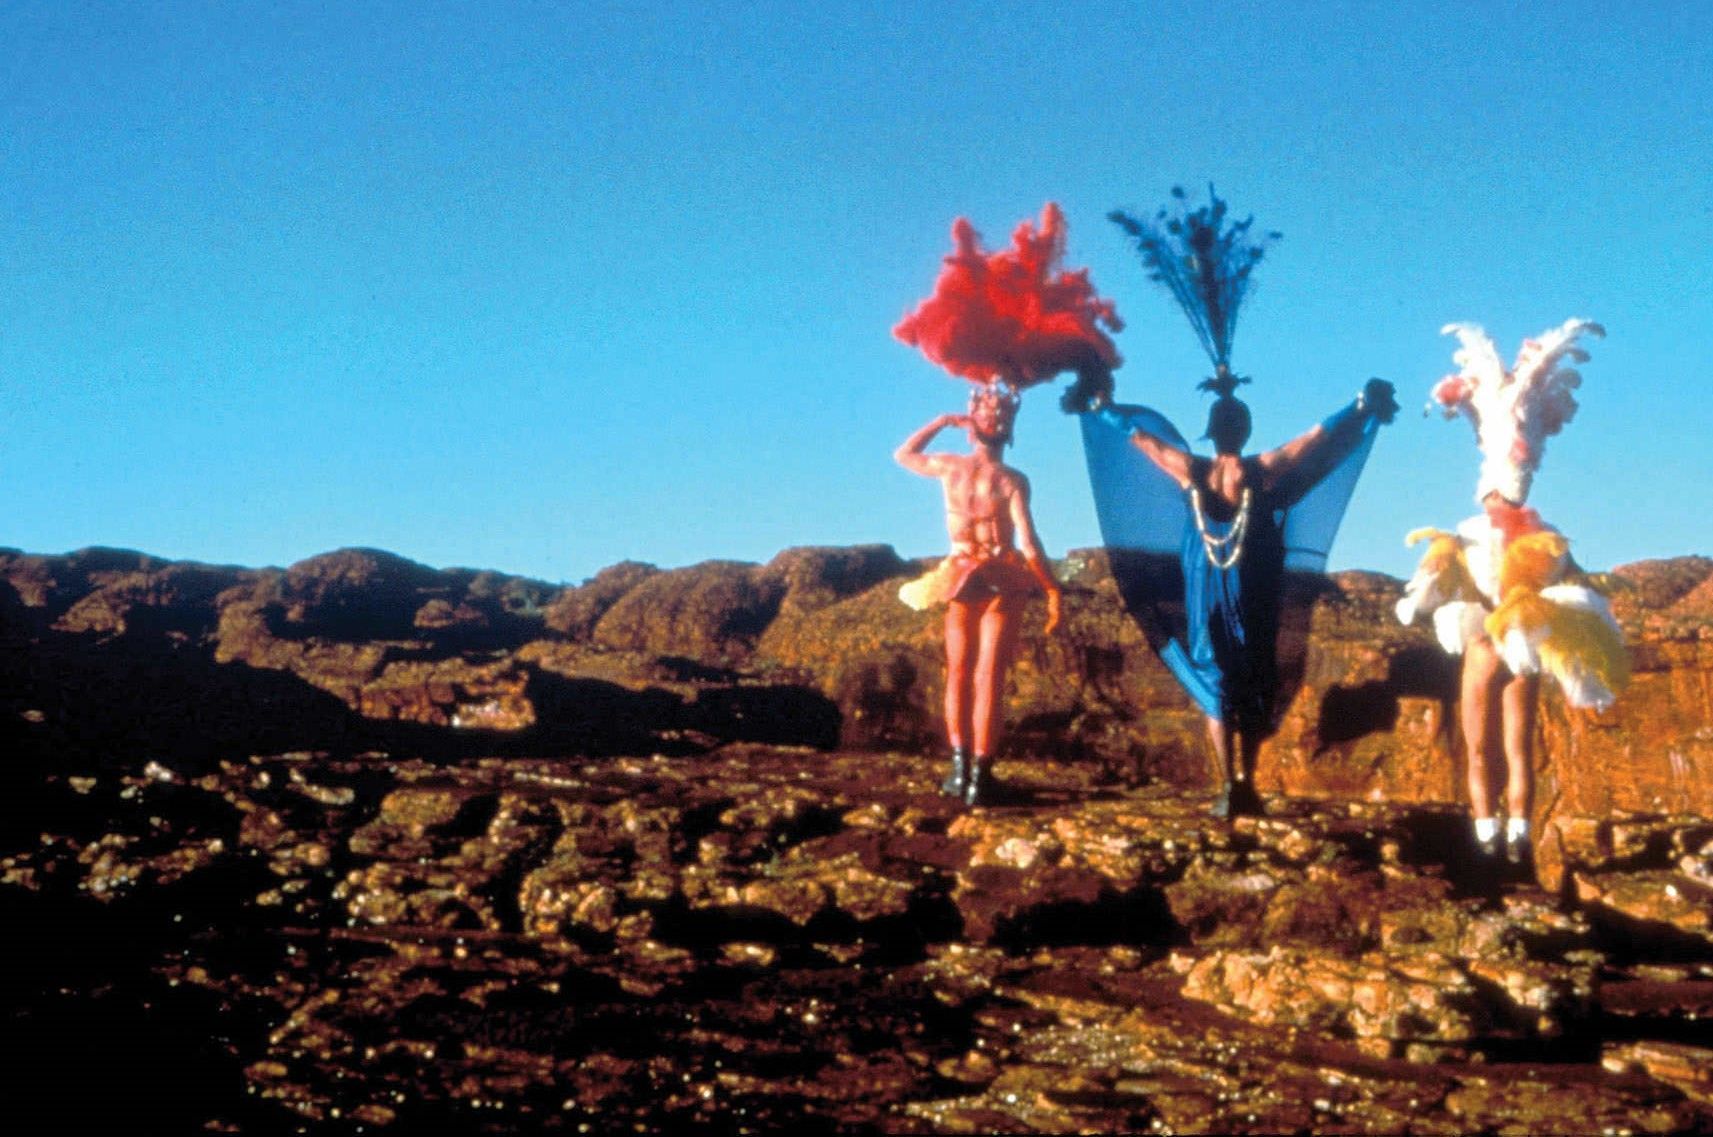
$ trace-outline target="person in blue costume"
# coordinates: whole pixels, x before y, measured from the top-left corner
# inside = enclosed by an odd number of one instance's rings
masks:
[[[1240,380],[1223,367],[1205,386],[1216,392],[1205,435],[1215,449],[1211,458],[1195,454],[1165,418],[1144,407],[1109,406],[1083,417],[1084,438],[1100,521],[1122,592],[1167,666],[1206,716],[1208,735],[1222,785],[1213,810],[1221,818],[1261,812],[1253,776],[1259,744],[1272,731],[1280,684],[1277,647],[1288,570],[1319,572],[1379,425],[1391,421],[1397,408],[1391,383],[1372,378],[1355,402],[1283,445],[1253,456],[1242,453],[1251,431],[1249,407],[1231,393]]]

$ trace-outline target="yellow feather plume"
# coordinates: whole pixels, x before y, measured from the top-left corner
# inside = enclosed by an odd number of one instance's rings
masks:
[[[1599,612],[1565,605],[1555,605],[1540,651],[1543,667],[1551,673],[1569,693],[1589,679],[1595,680],[1607,695],[1614,695],[1627,685],[1630,675],[1629,658],[1621,637]]]
[[[1406,538],[1406,545],[1413,545],[1424,539],[1431,541],[1422,557],[1411,584],[1422,582],[1424,592],[1429,591],[1440,599],[1435,604],[1458,599],[1477,599],[1479,592],[1468,569],[1461,538],[1454,533],[1432,528],[1421,528],[1412,531]]]
[[[1550,625],[1556,606],[1539,595],[1538,590],[1519,588],[1507,592],[1504,599],[1485,620],[1485,630],[1495,643],[1502,642],[1507,634],[1513,630],[1519,630],[1533,638],[1533,634]]]
[[[1510,542],[1506,548],[1500,573],[1499,592],[1501,597],[1509,597],[1512,590],[1518,588],[1538,590],[1552,583],[1561,571],[1564,557],[1569,547],[1568,540],[1560,534],[1548,530],[1521,536]]]
[[[903,584],[898,591],[898,598],[913,610],[923,611],[943,603],[949,598],[952,586],[956,578],[957,568],[953,557],[945,557],[927,573]]]

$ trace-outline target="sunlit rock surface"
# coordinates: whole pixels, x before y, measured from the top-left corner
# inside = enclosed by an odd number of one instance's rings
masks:
[[[14,944],[3,984],[12,1109],[45,1111],[57,1130],[282,1133],[933,1132],[1713,1132],[1713,833],[1708,786],[1710,560],[1688,557],[1618,569],[1615,601],[1637,657],[1637,683],[1607,717],[1579,717],[1549,696],[1543,727],[1539,875],[1505,874],[1474,861],[1457,795],[1450,672],[1419,631],[1389,621],[1397,581],[1351,572],[1316,607],[1305,681],[1264,759],[1267,817],[1228,824],[1208,819],[1197,724],[1120,609],[1097,553],[1070,558],[1066,636],[1024,651],[997,804],[970,812],[937,792],[937,625],[891,595],[916,567],[879,548],[787,551],[766,566],[616,567],[576,589],[346,549],[280,571],[174,564],[111,549],[50,558],[0,553],[0,741],[8,806],[0,832],[0,900]]]

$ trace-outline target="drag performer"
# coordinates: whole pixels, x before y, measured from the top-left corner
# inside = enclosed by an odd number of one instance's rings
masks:
[[[1220,818],[1262,812],[1252,779],[1260,742],[1272,732],[1281,701],[1280,632],[1285,616],[1292,621],[1291,672],[1299,672],[1314,587],[1305,577],[1323,570],[1327,553],[1379,425],[1390,421],[1396,408],[1390,383],[1371,379],[1355,402],[1286,444],[1258,455],[1241,455],[1251,430],[1249,409],[1232,392],[1247,380],[1230,372],[1229,353],[1237,309],[1268,240],[1248,238],[1249,220],[1225,226],[1225,203],[1210,193],[1211,205],[1149,224],[1119,212],[1111,216],[1136,240],[1152,278],[1166,285],[1191,321],[1216,368],[1201,387],[1216,394],[1206,428],[1215,456],[1198,457],[1163,415],[1142,406],[1108,406],[1082,417],[1083,434],[1096,506],[1120,592],[1156,651],[1204,715],[1219,784],[1213,812]]]
[[[1449,324],[1443,332],[1458,335],[1462,348],[1453,356],[1461,371],[1438,383],[1432,396],[1447,418],[1466,416],[1474,425],[1483,459],[1476,494],[1483,511],[1448,532],[1424,528],[1408,535],[1410,544],[1426,539],[1429,547],[1396,610],[1404,624],[1431,612],[1437,638],[1445,651],[1462,657],[1460,717],[1475,841],[1482,855],[1497,858],[1502,837],[1506,857],[1513,866],[1529,862],[1534,780],[1533,751],[1540,674],[1552,674],[1571,706],[1603,711],[1628,679],[1628,664],[1621,632],[1607,605],[1568,556],[1569,541],[1525,504],[1548,438],[1573,419],[1581,376],[1570,364],[1588,359],[1576,342],[1583,335],[1604,335],[1597,323],[1574,319],[1524,343],[1512,368],[1506,371],[1485,331],[1471,324]]]
[[[931,573],[902,587],[899,598],[919,611],[945,602],[945,647],[948,667],[943,711],[952,754],[951,769],[942,789],[974,805],[983,798],[1002,731],[1005,680],[1020,636],[1022,611],[1034,595],[1045,595],[1047,607],[1045,634],[1053,634],[1060,621],[1061,590],[1050,569],[1031,516],[1027,478],[1001,462],[1003,448],[1009,443],[1018,398],[997,383],[972,392],[968,416],[942,415],[915,432],[895,453],[896,461],[913,472],[941,480],[952,551]],[[928,442],[943,429],[955,426],[968,430],[970,454],[923,453]]]
[[[1194,455],[1173,432],[1153,432],[1146,421],[1129,422],[1130,442],[1181,489],[1189,505],[1189,523],[1183,525],[1179,554],[1187,635],[1167,651],[1166,663],[1207,716],[1207,732],[1223,787],[1213,810],[1219,817],[1261,813],[1252,780],[1260,743],[1271,731],[1274,701],[1279,689],[1276,653],[1287,554],[1282,522],[1290,509],[1326,474],[1373,438],[1368,424],[1389,422],[1396,408],[1391,384],[1374,378],[1352,405],[1278,448],[1245,458],[1241,453],[1250,433],[1249,409],[1224,386],[1210,411],[1206,435],[1216,450],[1212,459]]]
[[[900,600],[920,611],[945,603],[946,682],[943,713],[952,762],[942,789],[972,807],[992,799],[991,767],[1002,737],[1006,680],[1020,638],[1023,612],[1035,595],[1046,597],[1046,633],[1053,633],[1060,621],[1061,589],[1050,568],[1030,511],[1028,479],[1000,460],[1011,438],[1022,389],[1067,370],[1104,377],[1120,360],[1103,328],[1121,327],[1112,306],[1095,295],[1085,274],[1058,271],[1064,240],[1064,219],[1055,205],[1046,206],[1038,229],[1026,222],[1013,233],[1013,248],[992,254],[982,251],[976,231],[961,217],[954,225],[955,252],[947,258],[933,294],[894,329],[896,337],[921,349],[929,359],[974,384],[967,415],[941,415],[913,433],[894,453],[902,467],[941,482],[952,551],[930,573],[900,588]],[[926,453],[927,444],[948,427],[965,429],[971,446],[969,454]]]

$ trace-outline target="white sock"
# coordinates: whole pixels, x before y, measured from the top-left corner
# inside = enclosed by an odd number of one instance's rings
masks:
[[[1508,817],[1506,823],[1506,840],[1508,844],[1514,844],[1528,839],[1529,831],[1529,823],[1526,818]]]
[[[1474,819],[1474,829],[1477,840],[1485,842],[1494,840],[1499,834],[1499,821],[1497,817],[1483,817]]]

